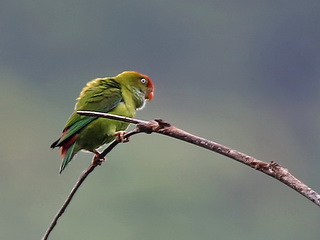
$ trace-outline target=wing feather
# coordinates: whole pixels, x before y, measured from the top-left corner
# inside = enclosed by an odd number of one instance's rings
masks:
[[[119,103],[123,100],[121,92],[120,84],[113,79],[109,78],[98,78],[88,83],[86,87],[82,91],[79,98],[74,111],[68,120],[63,131],[64,133],[58,140],[51,145],[52,148],[62,146],[66,140],[77,133],[83,128],[89,124],[93,121],[97,119],[97,117],[82,116],[76,113],[79,110],[83,110],[104,112],[108,112],[115,108]]]

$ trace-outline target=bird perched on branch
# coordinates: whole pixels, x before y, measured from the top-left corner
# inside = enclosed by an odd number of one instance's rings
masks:
[[[98,78],[88,82],[81,92],[76,104],[75,109],[69,118],[63,130],[61,137],[52,144],[51,148],[59,147],[61,151],[61,155],[63,159],[60,168],[60,174],[78,151],[85,150],[92,152],[99,158],[99,153],[96,149],[104,144],[109,143],[117,137],[123,136],[123,131],[128,127],[129,123],[108,119],[89,116],[82,116],[76,113],[80,110],[84,110],[102,112],[129,117],[133,118],[137,110],[142,109],[146,101],[153,99],[154,87],[152,80],[148,76],[132,71],[125,71],[114,77]]]

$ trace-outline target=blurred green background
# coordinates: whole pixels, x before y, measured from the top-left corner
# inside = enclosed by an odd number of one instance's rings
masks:
[[[288,168],[295,176],[319,192],[320,147],[320,67],[320,1],[275,0],[249,1],[185,0],[157,1],[135,0],[125,1],[73,0],[41,1],[37,0],[23,1],[2,1],[0,11],[0,62],[1,176],[0,239],[40,239],[81,172],[91,161],[92,154],[80,153],[61,175],[57,174],[61,159],[57,150],[50,150],[49,145],[59,136],[80,91],[87,81],[96,77],[113,76],[124,70],[134,70],[150,75],[156,86],[155,98],[136,117],[143,119],[162,118],[185,130],[228,146],[266,161],[273,160]],[[154,134],[133,136],[130,143],[118,146],[108,157],[108,161],[89,175],[49,239],[113,239],[118,240],[171,239],[178,240],[235,239],[239,240],[272,239],[319,239],[320,212],[316,206],[289,188],[269,177],[225,157],[170,138]]]

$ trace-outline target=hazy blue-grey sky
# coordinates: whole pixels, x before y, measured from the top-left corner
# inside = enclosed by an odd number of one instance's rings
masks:
[[[151,76],[156,86],[155,98],[136,117],[144,119],[162,118],[188,131],[244,152],[265,161],[273,160],[288,168],[294,175],[319,192],[320,120],[319,108],[320,72],[320,58],[319,1],[205,1],[144,1],[140,0],[122,1],[35,1],[12,1],[2,2],[0,12],[0,108],[1,134],[0,157],[2,164],[0,172],[1,204],[0,239],[40,239],[45,230],[79,175],[93,157],[87,153],[80,153],[62,175],[57,174],[61,159],[57,150],[50,150],[49,146],[60,134],[66,120],[73,109],[76,98],[86,82],[96,77],[113,76],[124,70],[135,70]],[[108,161],[88,178],[53,232],[50,239],[113,239],[117,240],[166,239],[240,239],[318,239],[320,215],[310,202],[274,180],[224,157],[175,140],[155,135],[141,135],[133,138],[130,143],[119,146],[109,155]]]

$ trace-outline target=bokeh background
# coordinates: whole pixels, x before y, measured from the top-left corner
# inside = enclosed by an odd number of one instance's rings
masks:
[[[320,92],[320,1],[277,0],[247,1],[188,0],[152,1],[141,0],[107,1],[62,0],[50,1],[31,0],[23,1],[1,1],[0,16],[0,130],[1,134],[0,155],[1,159],[0,178],[0,239],[40,239],[78,177],[91,161],[92,154],[80,153],[61,175],[57,174],[61,159],[58,151],[49,149],[49,145],[57,138],[74,106],[75,99],[86,82],[95,77],[112,76],[124,70],[135,70],[150,75],[156,86],[155,98],[136,117],[143,119],[162,118],[187,131],[233,148],[265,161],[273,160],[288,168],[296,176],[315,190],[320,191],[319,171],[320,167],[320,114],[319,110]],[[227,158],[179,141],[155,134],[135,136],[130,142],[117,147],[108,157],[108,161],[89,175],[49,239],[114,239],[118,240],[169,239],[182,240],[231,239],[243,240],[260,239],[319,239],[320,212],[316,206],[292,190],[271,178]]]

